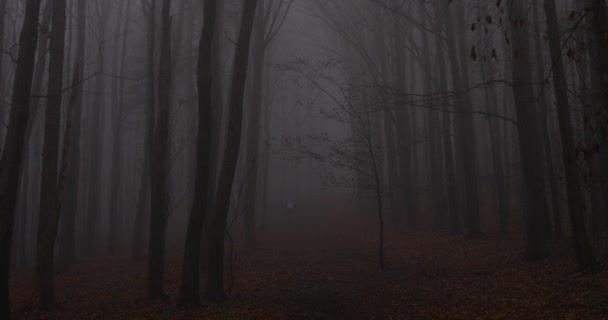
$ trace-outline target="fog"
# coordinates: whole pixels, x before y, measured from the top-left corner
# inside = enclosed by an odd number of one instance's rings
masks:
[[[0,0],[0,215],[0,319],[515,319],[600,318],[608,316],[606,260],[608,227],[607,150],[608,11],[603,0]]]

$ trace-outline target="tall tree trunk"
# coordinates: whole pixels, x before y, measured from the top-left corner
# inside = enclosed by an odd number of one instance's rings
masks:
[[[104,140],[105,116],[105,76],[101,75],[96,77],[95,86],[95,91],[97,95],[92,103],[93,123],[91,130],[91,138],[92,142],[90,147],[91,158],[90,177],[88,188],[88,198],[86,212],[86,230],[85,247],[86,251],[90,256],[98,250],[97,235],[99,221],[102,210],[101,191],[103,166],[102,164]],[[98,65],[99,71],[103,71],[105,64],[105,45],[108,21],[111,6],[107,4],[100,4],[100,13],[98,25],[99,38],[97,43]]]
[[[4,48],[4,38],[5,22],[7,15],[7,4],[8,0],[0,0],[0,17],[2,17],[2,21],[0,21],[0,48]],[[3,53],[0,56],[0,96],[4,94],[5,90],[8,90],[7,83],[8,85],[8,80],[5,84],[4,79],[6,78],[3,73],[4,71],[4,62],[5,58]],[[5,123],[7,112],[5,109],[9,106],[0,105],[0,123]],[[4,131],[3,128],[0,132],[0,151],[4,146]]]
[[[504,160],[501,154],[501,145],[499,121],[495,116],[488,119],[491,149],[492,165],[494,175],[498,216],[498,225],[500,233],[505,233],[509,222],[508,200],[505,181],[504,164]],[[485,89],[486,97],[486,101],[488,112],[494,114],[498,114],[497,107],[498,103],[498,99],[495,87],[491,86]],[[481,72],[485,82],[494,78],[494,73],[491,64],[489,70],[486,70],[486,63],[481,61]]]
[[[398,98],[395,99],[396,109],[396,132],[399,137],[397,142],[400,174],[402,187],[403,209],[404,221],[409,225],[413,227],[418,224],[418,217],[414,207],[413,193],[414,191],[413,182],[412,161],[412,153],[411,151],[414,147],[414,141],[410,132],[411,116],[407,106]],[[406,91],[406,76],[405,57],[406,51],[403,36],[403,28],[399,15],[393,15],[392,22],[392,29],[396,36],[394,39],[395,73],[395,84],[398,90]]]
[[[589,85],[587,89],[589,94],[580,98],[585,100],[587,113],[586,115],[588,123],[586,127],[587,141],[587,147],[593,149],[594,145],[600,146],[603,145],[603,138],[592,135],[598,124],[603,125],[595,116],[602,113],[602,100],[604,95],[602,92],[602,83],[598,66],[598,56],[597,42],[593,34],[593,29],[592,29],[581,30],[581,36],[587,40],[588,48],[586,56],[582,63],[587,70]],[[608,149],[604,147],[600,147],[599,152],[592,154],[588,160],[589,176],[590,176],[591,208],[592,215],[591,222],[594,236],[600,236],[608,234],[608,215],[606,212],[608,187],[604,181],[607,175],[604,164],[608,158]],[[587,0],[582,3],[577,2],[576,7],[579,10],[585,10],[592,0]],[[587,15],[586,21],[589,25],[593,25],[593,15]]]
[[[513,90],[518,126],[517,125],[520,148],[520,154],[523,171],[524,202],[526,218],[527,236],[526,258],[532,260],[538,260],[547,257],[547,231],[545,218],[548,214],[548,209],[545,192],[541,133],[539,129],[536,107],[533,99],[535,95],[533,86],[530,82],[533,78],[531,68],[532,51],[529,47],[528,34],[524,22],[528,21],[524,3],[518,0],[508,0],[511,15],[512,35],[511,48],[515,59],[512,64],[513,82]]]
[[[270,73],[266,73],[264,82],[265,82],[264,88],[265,88],[264,100],[263,107],[264,105],[263,138],[263,157],[262,170],[263,174],[262,191],[260,197],[261,202],[260,209],[262,215],[260,224],[262,229],[266,228],[268,221],[268,190],[271,182],[269,178],[271,157],[270,159],[271,152],[270,131],[271,102],[269,98],[271,89],[270,88]]]
[[[440,147],[438,143],[440,131],[437,125],[438,119],[437,112],[432,110],[432,101],[429,101],[427,110],[425,116],[426,116],[428,143],[428,159],[427,163],[431,166],[427,171],[430,176],[430,195],[428,199],[430,214],[433,218],[435,227],[445,227],[445,210],[443,204],[445,200],[442,188],[445,182],[441,181],[442,171],[440,164]],[[432,57],[429,42],[429,33],[425,31],[420,31],[423,33],[422,38],[422,67],[425,72],[424,92],[429,95],[433,89],[433,81],[434,75],[432,65]],[[420,4],[420,15],[424,18],[423,23],[426,28],[429,24],[427,17],[428,13],[424,4]]]
[[[227,132],[226,146],[222,163],[215,207],[215,215],[212,222],[210,238],[207,285],[205,296],[213,300],[222,299],[224,295],[224,237],[228,214],[230,207],[231,194],[239,153],[242,127],[244,94],[248,68],[250,43],[258,0],[245,0],[243,10],[240,29],[236,47],[231,90]]]
[[[266,30],[266,24],[263,18],[265,2],[261,0],[258,6],[257,11],[258,18],[255,23],[253,35],[253,43],[251,51],[252,64],[251,73],[251,97],[250,108],[248,112],[247,130],[246,139],[244,204],[243,209],[246,245],[248,250],[254,250],[257,246],[256,223],[256,206],[259,165],[259,141],[261,126],[261,115],[264,67],[267,45],[265,40]]]
[[[58,197],[58,176],[59,146],[61,119],[61,112],[63,92],[63,74],[65,43],[66,15],[66,0],[53,0],[52,19],[52,28],[49,51],[50,52],[49,71],[48,100],[45,116],[42,162],[42,174],[40,190],[40,200],[36,254],[34,289],[34,305],[43,310],[48,310],[55,303],[54,272],[54,251],[60,212]]]
[[[21,226],[23,233],[27,233],[28,215],[31,206],[31,202],[37,202],[36,197],[32,197],[32,191],[39,187],[38,183],[40,176],[30,173],[31,169],[40,162],[39,157],[29,155],[42,153],[37,144],[33,143],[36,131],[39,112],[42,110],[40,98],[34,98],[30,100],[30,116],[25,133],[25,144],[21,174],[20,178],[20,182],[23,192],[18,195],[19,205],[18,209],[21,216],[21,221],[24,225]],[[39,36],[35,61],[35,66],[32,87],[31,91],[33,95],[42,96],[45,94],[44,87],[44,82],[47,69],[48,55],[48,36],[50,28],[51,15],[52,11],[52,1],[47,1],[40,15],[39,29],[43,36]],[[31,240],[35,243],[35,236]],[[21,246],[25,245],[22,242]]]
[[[580,180],[579,170],[577,162],[577,153],[576,148],[570,115],[570,108],[568,100],[568,90],[563,67],[561,44],[559,30],[559,25],[555,0],[544,0],[544,7],[547,18],[548,38],[552,65],[554,90],[556,97],[557,110],[560,129],[560,134],[563,144],[562,151],[564,159],[564,163],[567,182],[568,200],[568,207],[572,230],[572,234],[578,267],[581,270],[585,270],[595,266],[597,262],[594,257],[591,246],[588,239],[584,215],[585,211],[584,197]]]
[[[377,207],[378,225],[378,260],[379,266],[381,270],[385,270],[388,268],[385,262],[384,251],[384,243],[385,239],[384,230],[385,229],[384,222],[384,214],[382,198],[383,196],[382,191],[381,172],[379,168],[378,162],[374,153],[373,139],[370,137],[368,137],[367,142],[368,150],[373,172],[375,188],[374,189],[376,200]],[[369,118],[369,112],[368,115]]]
[[[459,147],[460,163],[463,169],[465,188],[465,202],[463,220],[469,237],[477,237],[481,235],[481,231],[479,211],[479,201],[477,180],[476,173],[476,156],[475,145],[474,124],[470,110],[472,101],[469,93],[464,92],[469,83],[466,59],[461,59],[464,53],[458,51],[456,40],[459,40],[462,52],[464,49],[464,38],[460,33],[457,39],[455,30],[460,29],[464,24],[462,22],[464,18],[462,10],[457,10],[457,24],[453,23],[452,15],[449,11],[449,4],[445,3],[448,7],[444,9],[444,16],[446,19],[446,25],[447,45],[449,53],[449,60],[451,67],[451,72],[454,89],[457,93],[455,105],[456,111],[463,114],[455,116],[457,134],[456,139],[456,143]]]
[[[23,190],[27,193],[19,194],[18,200],[23,204],[21,207],[21,214],[23,217],[23,231],[28,233],[35,234],[36,219],[32,219],[31,223],[28,223],[28,215],[30,208],[38,208],[41,172],[39,175],[37,170],[30,170],[41,167],[41,159],[38,155],[42,154],[42,133],[36,130],[43,130],[38,125],[42,117],[38,116],[43,109],[42,104],[43,98],[38,98],[46,95],[45,81],[47,72],[51,17],[52,13],[52,1],[46,1],[39,18],[39,32],[32,87],[31,94],[39,96],[30,100],[29,117],[30,121],[26,125],[23,160],[20,180],[20,184],[23,184]],[[36,242],[36,237],[31,237],[32,244]],[[31,230],[26,230],[29,224]],[[33,218],[34,215],[30,215],[29,218]]]
[[[446,190],[446,202],[448,211],[449,229],[451,234],[460,234],[460,218],[461,214],[457,199],[458,189],[456,182],[456,174],[454,162],[454,156],[452,138],[452,115],[447,112],[443,114],[442,124],[443,128],[443,145],[445,156]],[[444,93],[441,98],[441,104],[445,106],[449,103],[448,91],[447,72],[443,36],[442,38],[443,31],[446,26],[442,19],[435,19],[436,29],[438,33],[435,37],[435,45],[437,49],[436,59],[438,76],[439,91]],[[443,17],[444,4],[436,4],[435,12],[439,17]]]
[[[541,94],[538,101],[539,123],[543,142],[544,160],[546,164],[547,180],[549,188],[551,204],[553,208],[554,226],[553,233],[556,238],[560,238],[562,232],[561,211],[559,192],[560,189],[556,172],[551,143],[551,137],[548,125],[551,119],[548,114],[549,104],[547,94]],[[536,73],[536,82],[545,83],[545,68],[543,56],[543,51],[541,46],[543,42],[541,35],[538,11],[538,5],[534,4],[532,10],[534,22],[534,31],[535,59],[537,64]],[[545,90],[542,87],[538,90]]]
[[[83,100],[83,85],[81,82],[84,76],[84,68],[86,37],[86,17],[87,0],[79,0],[77,3],[77,24],[76,51],[74,67],[73,84],[70,101],[73,105],[74,115],[75,121],[71,132],[73,145],[70,156],[66,181],[66,195],[65,202],[61,218],[61,232],[59,238],[59,262],[64,270],[70,267],[74,262],[76,255],[76,219],[78,208],[78,197],[81,193],[81,182],[80,177],[82,156],[80,139],[81,135],[82,110]]]
[[[600,75],[600,79],[602,83],[601,88],[603,95],[602,104],[605,111],[608,111],[608,95],[605,93],[608,92],[608,41],[607,37],[608,33],[608,8],[605,0],[589,0],[591,5],[590,9],[593,15],[592,24],[596,45],[598,63],[598,67]]]
[[[226,5],[225,1],[219,1],[217,10],[216,27],[215,29],[216,33],[212,45],[213,50],[211,59],[212,71],[212,75],[215,80],[212,85],[212,103],[215,108],[213,115],[212,140],[212,161],[211,165],[212,171],[212,186],[210,192],[212,193],[208,209],[213,211],[213,203],[215,200],[215,196],[220,168],[220,163],[223,155],[221,154],[224,137],[222,133],[224,126],[224,93],[223,78],[224,74],[223,57],[227,51],[224,48],[224,37],[223,35],[225,15],[224,9]]]
[[[141,259],[144,254],[144,237],[145,227],[144,223],[147,209],[149,204],[151,204],[151,179],[152,169],[151,164],[152,152],[152,141],[154,133],[154,129],[156,104],[156,83],[155,60],[156,26],[157,7],[156,0],[150,0],[148,16],[148,29],[147,68],[147,74],[148,78],[147,87],[147,110],[144,110],[144,132],[143,159],[142,172],[134,225],[132,256],[137,260]]]
[[[38,19],[40,8],[40,0],[27,0],[24,19],[20,35],[17,68],[14,81],[10,115],[6,141],[0,162],[0,260],[4,262],[0,264],[0,318],[10,319],[9,282],[11,253],[17,196],[24,147],[25,133],[29,117],[29,106],[38,37]]]
[[[124,90],[125,84],[123,80],[115,79],[115,94],[114,109],[112,113],[113,124],[115,128],[113,134],[112,170],[110,175],[112,179],[111,197],[110,202],[108,244],[110,254],[115,254],[118,249],[120,242],[122,219],[120,212],[120,196],[123,192],[121,179],[122,173],[122,162],[124,134],[123,132],[124,126]],[[131,0],[126,0],[126,10],[124,24],[122,27],[122,35],[123,39],[122,46],[122,52],[119,59],[117,54],[115,57],[115,66],[118,66],[116,73],[120,72],[120,75],[124,77],[127,56],[131,9]],[[118,45],[115,51],[118,52]]]
[[[598,96],[601,97],[601,110],[608,113],[608,22],[608,10],[606,2],[601,0],[586,0],[592,13],[592,28],[595,40],[594,44],[595,48],[595,52],[599,84],[599,89]],[[602,164],[601,171],[595,174],[600,175],[605,179],[608,177],[608,144],[605,135],[601,143],[599,159]],[[602,191],[604,199],[608,199],[608,183],[602,183]],[[608,125],[604,119],[601,124],[604,130]],[[608,222],[604,226],[606,232],[608,232]],[[608,221],[608,214],[605,214],[606,221]]]
[[[161,45],[158,88],[158,109],[156,114],[151,163],[152,167],[151,184],[151,211],[149,236],[148,267],[148,299],[153,300],[166,297],[164,290],[164,268],[166,225],[169,212],[169,135],[171,94],[170,90],[171,86],[171,19],[170,14],[171,0],[163,0],[161,14]]]
[[[210,186],[211,186],[212,134],[213,111],[212,86],[213,80],[211,58],[213,49],[212,45],[215,32],[217,8],[217,0],[206,0],[204,8],[204,23],[199,44],[198,73],[197,81],[198,93],[198,130],[196,146],[196,163],[195,172],[194,199],[189,217],[182,269],[182,280],[179,300],[181,304],[189,305],[198,304],[200,300],[199,290],[200,284],[200,261],[202,234],[204,221],[208,215],[208,203],[211,197]]]

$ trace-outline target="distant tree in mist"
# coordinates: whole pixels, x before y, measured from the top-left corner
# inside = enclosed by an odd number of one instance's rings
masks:
[[[266,67],[266,55],[273,40],[283,25],[292,5],[295,0],[260,0],[257,10],[253,33],[251,55],[251,85],[245,149],[246,165],[245,171],[249,173],[245,182],[244,199],[244,219],[246,243],[249,249],[255,249],[257,244],[256,229],[256,200],[258,196],[258,175],[261,129],[263,96],[264,92],[263,79]]]
[[[89,172],[86,186],[87,190],[87,197],[85,214],[86,216],[86,224],[85,228],[87,236],[84,240],[87,254],[94,255],[99,248],[99,237],[100,223],[102,219],[102,177],[103,177],[104,129],[107,124],[105,120],[105,105],[107,101],[105,94],[99,94],[91,102],[91,106],[93,114],[93,120],[92,127],[87,136],[91,163],[88,167]],[[112,6],[106,2],[96,2],[94,6],[89,6],[96,9],[94,12],[97,13],[94,26],[96,27],[96,63],[95,68],[101,75],[94,77],[94,90],[98,93],[103,93],[106,87],[107,77],[102,75],[106,70],[109,60],[105,50]]]
[[[68,161],[66,176],[65,197],[63,203],[60,224],[61,231],[59,235],[58,245],[59,247],[58,261],[64,270],[68,270],[74,262],[76,258],[76,218],[78,214],[78,197],[82,181],[80,174],[81,163],[83,158],[81,154],[82,150],[80,142],[81,138],[83,95],[84,85],[82,81],[84,77],[85,63],[85,55],[87,16],[86,11],[88,0],[82,0],[77,2],[76,13],[76,24],[77,28],[76,41],[75,56],[72,86],[70,96],[70,109],[74,112],[68,116],[73,117],[71,132],[70,130],[72,146],[68,159],[63,159]]]
[[[304,59],[299,59],[293,63],[281,67],[285,70],[295,72],[329,98],[333,106],[329,109],[322,112],[324,116],[338,124],[346,126],[350,132],[350,137],[343,139],[334,139],[326,134],[319,136],[309,136],[303,139],[296,137],[285,137],[282,148],[288,158],[301,159],[308,159],[329,165],[330,171],[326,173],[324,180],[326,184],[337,187],[348,188],[359,188],[370,190],[373,194],[379,229],[378,237],[378,262],[381,269],[387,268],[384,256],[384,227],[385,211],[383,201],[387,196],[387,187],[383,182],[380,167],[386,146],[378,144],[376,137],[381,134],[373,124],[372,117],[383,112],[383,103],[384,97],[378,95],[373,88],[360,87],[354,83],[357,79],[344,80],[333,74],[339,69],[340,62],[331,61],[322,61],[318,63],[311,63]]]

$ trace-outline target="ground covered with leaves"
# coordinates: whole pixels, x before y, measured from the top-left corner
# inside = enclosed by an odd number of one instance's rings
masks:
[[[212,319],[225,320],[248,319],[292,319],[296,320],[351,319],[562,319],[593,320],[608,319],[608,270],[604,267],[585,273],[576,273],[571,247],[567,239],[554,242],[550,260],[530,262],[521,260],[524,243],[522,237],[490,236],[473,240],[436,231],[393,228],[387,229],[386,254],[389,270],[381,272],[377,263],[377,231],[374,221],[345,216],[318,221],[297,221],[260,230],[260,242],[258,251],[247,253],[243,251],[237,240],[227,281],[230,297],[222,303],[209,303],[200,307],[184,309],[177,307],[174,299],[179,287],[180,258],[177,252],[168,258],[166,287],[170,297],[167,301],[150,303],[143,299],[146,282],[145,262],[131,262],[125,258],[104,258],[79,263],[69,273],[57,275],[58,308],[49,314],[22,309],[31,298],[32,272],[24,270],[17,271],[12,280],[13,309],[16,319]],[[596,243],[596,253],[604,263],[608,253],[606,243]]]

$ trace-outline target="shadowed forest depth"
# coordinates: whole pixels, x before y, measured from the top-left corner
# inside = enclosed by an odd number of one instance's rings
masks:
[[[605,0],[0,0],[0,221],[0,319],[292,319],[296,320],[369,319],[604,319],[608,317],[608,33],[608,8]]]

